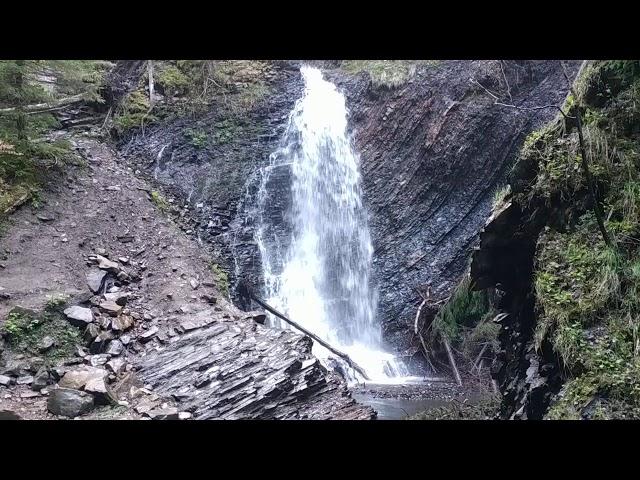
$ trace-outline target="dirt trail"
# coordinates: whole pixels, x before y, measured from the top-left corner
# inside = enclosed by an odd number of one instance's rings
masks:
[[[98,253],[116,262],[135,279],[126,283],[126,313],[137,321],[128,333],[132,340],[119,355],[128,362],[127,373],[141,370],[139,383],[148,381],[154,392],[150,408],[185,402],[189,398],[187,410],[204,418],[372,418],[372,410],[354,403],[343,383],[316,362],[304,337],[291,332],[276,332],[261,325],[231,304],[220,291],[205,250],[174,223],[152,202],[150,185],[127,166],[101,141],[77,135],[72,141],[86,162],[85,167],[71,167],[62,179],[54,181],[43,195],[42,208],[24,207],[13,215],[6,232],[0,240],[0,323],[15,305],[42,310],[49,295],[65,294],[87,302],[90,295],[85,274],[90,271],[90,256]],[[46,395],[23,398],[25,387],[0,387],[0,409],[19,409],[24,418],[52,418],[46,411]],[[150,409],[142,409],[136,414],[126,406],[114,408],[109,418],[136,418]],[[177,370],[168,372],[164,368],[169,358]],[[98,409],[89,417],[102,418]],[[202,374],[212,376],[202,382]]]

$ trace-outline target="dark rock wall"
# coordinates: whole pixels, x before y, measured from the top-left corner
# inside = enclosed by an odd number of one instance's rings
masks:
[[[410,345],[413,318],[420,299],[416,290],[430,283],[434,300],[445,297],[456,284],[467,266],[471,250],[477,243],[477,235],[490,214],[493,196],[526,136],[537,127],[555,115],[555,110],[521,110],[495,105],[492,97],[472,79],[499,96],[502,102],[527,107],[562,103],[568,91],[560,61],[507,61],[501,66],[499,61],[443,61],[434,66],[419,67],[413,80],[393,91],[373,87],[365,73],[351,78],[335,73],[329,74],[347,94],[355,143],[360,155],[365,194],[375,251],[375,273],[379,288],[379,318],[383,325],[384,337],[394,346],[403,349]],[[571,74],[577,70],[578,62],[569,62]]]

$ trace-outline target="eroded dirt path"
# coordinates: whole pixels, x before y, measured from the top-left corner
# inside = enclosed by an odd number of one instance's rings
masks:
[[[152,202],[151,187],[99,140],[78,136],[72,141],[86,161],[86,167],[73,168],[44,195],[42,208],[25,207],[13,215],[5,235],[0,240],[0,323],[15,305],[39,310],[46,306],[47,295],[70,295],[72,304],[91,306],[102,332],[108,335],[105,345],[91,354],[81,351],[62,367],[69,370],[85,363],[102,369],[106,360],[124,360],[107,378],[118,406],[98,409],[83,418],[141,418],[153,410],[174,408],[200,418],[371,418],[374,411],[355,402],[340,379],[323,368],[310,354],[310,341],[295,333],[274,331],[257,323],[255,317],[235,308],[218,289],[220,285],[204,249],[173,222]],[[124,272],[125,282],[114,290],[128,295],[125,308],[115,316],[105,314],[104,298],[89,291],[86,275],[96,269],[96,253],[117,264],[116,272]],[[46,389],[31,392],[27,386],[0,386],[0,409],[18,409],[22,418],[54,418],[46,409],[47,396],[57,387],[53,381]],[[134,319],[126,333],[113,326],[124,317]]]

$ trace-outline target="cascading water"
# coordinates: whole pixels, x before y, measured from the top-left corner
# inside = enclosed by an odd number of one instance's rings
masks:
[[[292,111],[280,148],[270,156],[270,164],[263,169],[258,201],[259,215],[256,238],[261,253],[267,302],[347,354],[364,369],[373,382],[402,381],[408,374],[406,367],[381,347],[381,331],[375,321],[376,293],[370,278],[373,251],[367,223],[366,212],[362,204],[358,160],[347,135],[347,112],[344,95],[324,79],[319,69],[303,66],[301,71],[305,84],[305,92]],[[291,196],[288,215],[278,221],[267,213],[273,201],[273,179],[282,176],[284,170],[291,176]],[[314,345],[314,354],[325,361],[332,355],[320,345]],[[288,326],[271,316],[271,323],[284,328]]]

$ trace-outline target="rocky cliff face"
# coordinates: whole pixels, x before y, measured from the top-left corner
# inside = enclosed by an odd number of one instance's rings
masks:
[[[360,155],[366,202],[368,206],[375,252],[375,271],[380,291],[379,315],[387,341],[399,348],[406,348],[411,342],[412,323],[420,298],[417,291],[430,284],[433,301],[444,298],[458,282],[467,265],[471,250],[477,243],[477,235],[490,214],[492,199],[527,134],[554,115],[553,110],[521,110],[496,105],[492,94],[500,97],[501,102],[525,108],[563,102],[568,89],[560,63],[556,61],[501,62],[497,61],[447,61],[419,68],[410,82],[393,91],[373,87],[366,74],[351,78],[335,75],[336,81],[346,92],[351,110],[355,142]],[[575,74],[578,62],[571,62],[570,71]]]
[[[403,85],[392,90],[374,86],[366,73],[351,75],[335,63],[321,64],[327,76],[346,93],[355,143],[360,156],[365,195],[375,250],[375,273],[380,298],[378,313],[386,340],[400,351],[411,347],[411,324],[419,299],[418,290],[430,284],[434,301],[447,296],[467,266],[469,255],[478,238],[478,233],[490,214],[493,195],[526,135],[554,114],[549,110],[523,110],[495,105],[494,95],[504,103],[527,107],[561,102],[566,95],[566,84],[559,61],[446,61],[423,66]],[[181,118],[149,127],[122,142],[120,149],[142,169],[166,186],[184,206],[181,216],[191,219],[189,233],[215,245],[221,262],[230,272],[233,283],[239,275],[259,289],[262,283],[259,254],[253,239],[254,225],[251,210],[258,184],[257,169],[267,163],[269,154],[274,151],[294,102],[301,94],[302,83],[296,62],[274,63],[263,73],[271,92],[252,110],[230,122],[224,111],[214,108],[201,118]],[[185,134],[185,130],[228,131],[227,141],[197,146]],[[286,171],[275,177],[281,195],[274,195],[272,215],[283,216],[290,185]]]
[[[600,61],[589,63],[581,72],[575,87],[577,98],[572,95],[563,106],[568,117],[559,117],[528,138],[510,177],[512,192],[487,223],[480,236],[480,246],[473,256],[471,274],[478,289],[495,288],[499,298],[496,308],[507,315],[500,321],[500,351],[491,371],[503,394],[500,416],[506,419],[638,418],[638,368],[637,351],[638,280],[636,268],[640,222],[637,216],[638,151],[640,116],[638,106],[640,64],[636,61]],[[580,115],[586,153],[594,181],[593,196],[586,183],[579,144],[577,115]],[[595,221],[594,202],[598,202],[606,212],[603,223],[612,241],[606,244]]]

